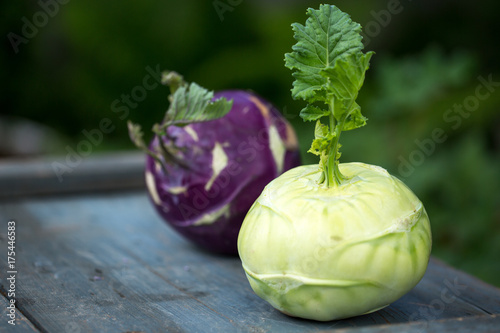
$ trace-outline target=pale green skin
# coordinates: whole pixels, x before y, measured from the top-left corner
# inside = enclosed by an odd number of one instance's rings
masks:
[[[428,215],[419,199],[399,180],[380,167],[361,163],[339,164],[340,171],[348,180],[338,187],[327,188],[317,183],[320,173],[318,165],[301,166],[288,171],[267,185],[246,216],[239,234],[237,249],[253,291],[277,309],[289,315],[322,321],[351,317],[375,311],[392,303],[412,289],[422,278],[426,270],[431,250],[431,233]]]

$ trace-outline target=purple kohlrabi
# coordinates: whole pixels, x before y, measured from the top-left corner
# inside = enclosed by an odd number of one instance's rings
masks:
[[[296,135],[292,127],[270,103],[250,92],[238,90],[230,90],[217,93],[213,96],[213,101],[223,97],[233,101],[232,108],[224,117],[204,122],[191,123],[185,126],[168,126],[164,135],[155,135],[149,146],[150,151],[160,151],[166,147],[172,152],[167,160],[147,156],[145,176],[148,190],[153,203],[160,215],[178,232],[198,245],[213,252],[229,254],[237,254],[237,237],[242,221],[251,206],[267,184],[286,170],[299,165],[299,153]]]

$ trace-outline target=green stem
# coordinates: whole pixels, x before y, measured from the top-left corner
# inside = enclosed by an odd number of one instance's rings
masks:
[[[343,122],[336,123],[334,115],[334,100],[333,97],[329,106],[330,110],[329,123],[329,128],[330,132],[333,136],[333,139],[330,144],[328,148],[328,155],[326,163],[323,168],[323,171],[325,175],[326,185],[328,187],[335,187],[340,185],[345,178],[340,171],[338,165],[338,147],[340,135],[343,126]]]
[[[340,171],[339,166],[338,145],[343,123],[339,123],[337,126],[336,131],[335,129],[336,133],[332,150],[332,155],[334,156],[333,160],[334,160],[333,168],[333,172],[335,179],[335,185],[340,185],[345,178],[341,172]]]
[[[326,182],[326,186],[329,187],[335,186],[334,167],[335,161],[335,157],[333,153],[332,155],[332,143],[334,142],[330,142],[326,164],[323,169],[324,169]],[[335,119],[333,114],[333,110],[332,109],[329,118],[329,129],[331,134],[334,135],[335,127]]]
[[[176,156],[175,153],[171,152],[169,147],[167,147],[163,141],[163,140],[162,136],[158,136],[159,144],[160,149],[162,152],[163,157],[167,163],[174,164],[176,164],[185,169],[189,169],[189,164],[187,163],[182,159]]]

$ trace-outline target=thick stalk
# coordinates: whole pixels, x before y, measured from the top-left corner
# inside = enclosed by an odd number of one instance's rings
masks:
[[[341,173],[338,167],[338,146],[339,142],[340,134],[342,130],[342,123],[336,123],[334,115],[334,101],[333,98],[329,106],[330,110],[329,123],[329,128],[330,132],[333,136],[333,140],[331,142],[328,148],[328,155],[326,163],[324,166],[323,171],[325,173],[326,187],[335,187],[340,185],[345,178]]]
[[[327,164],[323,166],[323,172],[325,173],[326,187],[330,187],[335,185],[335,179],[333,169],[334,171],[334,158],[332,158],[331,153],[331,148],[332,142],[330,142],[326,163]],[[335,125],[335,119],[333,113],[333,102],[330,106],[329,127],[330,132],[333,136],[334,135]]]

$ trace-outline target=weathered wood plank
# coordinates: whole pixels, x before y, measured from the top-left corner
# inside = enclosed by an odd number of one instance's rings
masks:
[[[229,331],[233,328],[232,324],[184,293],[151,272],[147,268],[131,259],[127,262],[127,266],[133,274],[119,275],[123,257],[120,250],[115,247],[109,234],[100,234],[101,229],[90,220],[86,223],[81,223],[87,218],[92,218],[93,211],[81,212],[57,205],[50,212],[52,218],[46,220],[30,215],[30,205],[22,214],[13,213],[18,226],[18,262],[19,280],[18,301],[21,311],[29,313],[37,322],[37,326],[48,332],[64,332],[69,324],[76,331],[87,332],[136,331],[161,331],[165,328],[172,332],[183,332],[200,331],[208,318],[215,329],[206,332]]]
[[[324,331],[319,332],[321,333],[326,333],[330,332],[341,333],[412,333],[433,332],[446,333],[469,332],[479,333],[494,332],[498,332],[500,329],[500,315],[495,315],[475,316],[436,320],[432,321],[424,321],[414,322],[407,324],[401,324],[381,325],[373,327],[354,328],[346,329],[339,329]]]
[[[0,308],[2,309],[1,313],[0,322],[0,332],[25,333],[30,333],[41,332],[35,328],[31,322],[18,310],[20,309],[15,309],[15,325],[9,324],[10,319],[12,318],[8,317],[10,311],[7,307],[9,306],[8,300],[4,297],[0,297]],[[3,282],[3,273],[2,271],[2,284]]]
[[[69,324],[75,331],[132,331],[159,332],[167,330],[181,332],[201,331],[206,332],[297,332],[360,328],[377,330],[381,325],[396,324],[399,328],[429,325],[440,325],[438,321],[474,318],[481,318],[485,323],[499,319],[491,314],[500,314],[500,290],[481,282],[434,259],[421,283],[411,292],[387,308],[372,314],[339,321],[323,323],[292,318],[281,314],[253,293],[246,279],[238,258],[212,255],[198,249],[173,232],[155,213],[144,192],[110,193],[89,196],[44,197],[0,203],[0,222],[15,218],[18,228],[19,305],[23,313],[27,313],[40,329],[47,332],[64,331]],[[0,265],[5,268],[5,259],[0,254]],[[0,248],[7,247],[2,239]]]
[[[81,161],[74,159],[67,161],[65,157],[45,157],[37,159],[0,159],[0,200],[16,197],[46,194],[67,193],[81,193],[85,191],[118,190],[144,187],[143,173],[144,167],[144,154],[137,152],[125,152],[102,155],[96,154],[86,158],[82,157]]]

